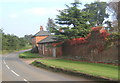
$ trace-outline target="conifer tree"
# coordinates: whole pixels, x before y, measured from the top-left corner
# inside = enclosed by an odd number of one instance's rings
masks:
[[[86,22],[89,20],[88,17],[89,13],[85,12],[87,11],[82,11],[82,9],[80,9],[80,7],[81,3],[77,0],[76,0],[72,3],[70,4],[73,6],[66,5],[67,8],[63,10],[59,10],[59,13],[61,14],[57,15],[56,22],[57,23],[60,25],[68,25],[65,27],[61,27],[62,31],[62,32],[58,32],[57,30],[57,34],[59,33],[59,36],[66,39],[66,38],[71,39],[69,38],[84,37],[88,34],[89,30],[87,29],[89,26],[90,25]]]
[[[89,22],[93,27],[96,26],[100,26],[104,24],[105,17],[106,18],[110,17],[109,16],[106,12],[107,4],[106,2],[93,2],[95,3],[87,4],[84,6],[87,8],[83,9],[83,10],[89,13],[88,19],[89,17]]]
[[[53,19],[49,18],[48,17],[47,27],[46,25],[47,31],[52,33],[55,28],[57,25],[55,24]]]
[[[75,2],[70,4],[73,5],[71,7],[67,5],[66,4],[67,9],[61,10],[59,10],[60,14],[61,15],[57,15],[57,20],[56,18],[57,22],[55,22],[61,25],[65,25],[70,26],[72,25],[74,27],[79,26],[83,27],[84,26],[84,28],[87,28],[85,25],[87,23],[88,19],[87,20],[88,13],[84,11],[83,11],[80,9],[79,8],[81,4],[78,0],[75,0]]]

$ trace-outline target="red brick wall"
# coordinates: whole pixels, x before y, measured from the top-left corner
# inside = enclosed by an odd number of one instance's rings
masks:
[[[99,36],[100,33],[98,32],[92,32],[90,37],[87,39],[88,43],[73,45],[71,45],[67,42],[64,43],[62,47],[64,48],[62,48],[63,54],[63,56],[67,58],[74,59],[82,60],[91,61],[96,61],[109,62],[113,62],[117,60],[118,60],[118,47],[119,46],[115,45],[107,49],[102,50],[104,51],[99,51],[97,44],[103,45],[103,47],[106,43],[104,39],[100,37]]]
[[[34,46],[38,46],[38,44],[37,43],[42,40],[46,38],[47,37],[49,36],[36,36],[38,37],[33,37],[32,40],[32,46],[34,49]]]
[[[49,44],[39,44],[38,46],[39,54],[42,55],[49,56],[47,55],[52,56],[53,55],[53,51],[52,48],[46,47],[47,45],[51,45]],[[43,51],[44,51],[44,52],[43,53]]]
[[[53,48],[51,47],[47,47],[47,45],[52,45],[52,43],[47,43],[45,44],[39,44],[38,47],[39,53],[40,55],[49,56],[53,56]],[[62,56],[62,47],[58,47],[57,49],[56,47],[56,56],[59,57],[57,56]],[[44,49],[44,53],[43,55],[43,51]]]
[[[97,49],[93,49],[89,48],[89,44],[84,44],[78,45],[74,46],[76,45],[73,46],[65,44],[64,46],[63,44],[63,51],[62,49],[63,53],[63,56],[71,59],[85,60],[88,61],[95,61],[110,62],[115,62],[113,61],[118,60],[118,47],[117,46],[113,46],[107,49],[106,49],[103,51],[99,53]]]

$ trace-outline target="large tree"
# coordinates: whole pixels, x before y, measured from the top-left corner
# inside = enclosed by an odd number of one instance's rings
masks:
[[[48,18],[47,27],[46,25],[47,31],[52,33],[54,28],[58,26],[55,24],[53,19],[52,18]]]
[[[118,2],[114,2],[114,0],[113,0],[109,2],[108,5],[109,9],[108,7],[109,10],[117,20],[118,16]]]
[[[114,18],[115,18],[113,22],[112,21],[113,26],[112,30],[113,28],[113,31],[119,32],[120,30],[120,11],[119,13],[120,9],[120,1],[118,2],[116,2],[113,0],[109,2],[108,5],[109,12],[111,12]]]
[[[32,41],[31,38],[33,35],[31,34],[29,35],[24,35],[23,39],[26,40],[27,44],[32,44],[31,41]]]
[[[67,9],[61,10],[59,10],[60,14],[61,15],[57,15],[57,20],[56,18],[57,22],[55,22],[61,25],[67,25],[68,26],[72,25],[73,27],[80,26],[86,28],[85,23],[86,25],[88,18],[87,20],[88,13],[83,11],[79,8],[81,4],[80,2],[75,0],[75,2],[70,4],[73,5],[71,7],[68,5],[66,5]]]
[[[82,37],[86,36],[87,32],[88,32],[87,27],[88,29],[89,25],[87,21],[88,21],[88,15],[90,14],[85,11],[82,11],[82,9],[80,9],[81,3],[77,0],[76,0],[72,3],[70,4],[73,6],[66,5],[67,8],[63,10],[59,10],[59,15],[57,15],[56,22],[57,23],[62,26],[60,29],[60,33],[57,29],[56,31],[57,35],[61,36],[59,37],[68,38],[74,38],[82,36]],[[63,25],[68,25],[65,27],[61,25]]]
[[[107,3],[105,2],[93,2],[95,3],[87,4],[84,6],[87,8],[83,8],[85,9],[83,10],[89,13],[90,13],[88,17],[89,19],[90,17],[89,23],[93,25],[94,26],[99,26],[103,25],[105,18],[108,18],[110,16],[106,13]]]

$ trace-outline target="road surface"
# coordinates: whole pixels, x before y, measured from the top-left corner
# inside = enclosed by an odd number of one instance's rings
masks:
[[[80,77],[69,75],[62,73],[58,73],[47,70],[42,68],[38,68],[31,65],[29,65],[21,61],[18,56],[19,54],[20,53],[24,52],[25,51],[20,51],[20,52],[16,52],[4,55],[2,55],[2,81],[22,81],[26,82],[35,81],[92,81],[92,80],[81,77]]]

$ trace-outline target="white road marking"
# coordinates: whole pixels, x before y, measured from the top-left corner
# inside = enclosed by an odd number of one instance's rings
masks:
[[[20,75],[15,72],[16,71],[11,70],[12,74],[13,73],[17,76],[18,76]],[[4,57],[4,60],[3,61],[7,68],[10,69],[10,67],[6,64],[5,59]],[[22,79],[28,83],[31,83],[26,80],[26,79]],[[5,57],[9,57],[7,56],[6,56]]]
[[[6,63],[3,59],[4,64],[6,64]]]
[[[26,81],[28,80],[24,79],[22,80]]]
[[[9,69],[10,69],[8,66],[8,65],[5,66]]]
[[[19,76],[17,73],[12,70],[10,71],[12,72],[17,76]]]

